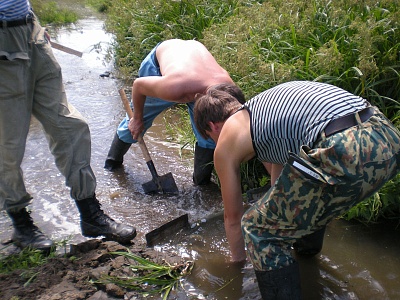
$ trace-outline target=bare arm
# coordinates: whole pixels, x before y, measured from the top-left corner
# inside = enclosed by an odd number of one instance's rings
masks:
[[[185,103],[193,101],[196,90],[202,89],[195,80],[190,81],[186,78],[174,73],[174,76],[151,76],[138,78],[133,82],[132,91],[132,97],[134,116],[130,121],[128,126],[135,140],[144,129],[143,118],[143,114],[146,97],[147,96],[159,98],[164,100],[179,103]]]
[[[224,206],[224,225],[231,253],[231,261],[242,261],[246,259],[246,255],[244,246],[244,242],[241,229],[241,219],[244,211],[243,206],[243,202],[241,190],[240,171],[240,163],[238,165],[224,153],[219,152],[216,150],[214,158],[215,166],[221,185],[222,195]]]
[[[241,221],[244,211],[241,186],[240,169],[241,163],[247,161],[255,155],[251,140],[249,118],[247,111],[240,111],[229,118],[225,123],[219,135],[214,155],[214,164],[221,184],[222,196],[224,204],[224,223],[227,237],[231,252],[231,257],[232,261],[241,261],[246,259],[244,243],[241,227]]]

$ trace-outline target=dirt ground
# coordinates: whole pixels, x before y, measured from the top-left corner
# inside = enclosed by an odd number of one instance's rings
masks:
[[[131,269],[126,267],[128,262],[125,257],[112,255],[110,252],[120,251],[128,251],[157,263],[162,264],[166,262],[170,264],[180,265],[186,263],[181,258],[173,254],[162,253],[138,244],[124,246],[115,242],[93,239],[77,245],[72,245],[71,250],[68,254],[60,255],[54,258],[50,258],[44,265],[35,268],[28,274],[37,274],[29,284],[27,284],[27,276],[23,276],[26,270],[17,270],[9,274],[0,274],[0,299],[7,300],[14,300],[21,299],[54,300],[87,299],[91,300],[110,299],[143,299],[142,294],[122,288],[114,284],[98,284],[92,283],[105,275],[126,275],[132,273]],[[154,295],[145,299],[161,299],[160,293]]]

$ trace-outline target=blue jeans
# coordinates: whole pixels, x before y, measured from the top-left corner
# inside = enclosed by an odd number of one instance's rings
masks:
[[[168,108],[177,104],[174,102],[166,101],[159,98],[147,97],[144,106],[143,118],[144,122],[144,130],[143,134],[151,127],[155,118],[162,112]],[[156,76],[162,76],[159,67],[156,56],[156,50],[159,44],[147,55],[147,56],[142,62],[139,71],[139,77]],[[216,145],[212,139],[204,139],[199,133],[194,123],[194,116],[193,112],[194,108],[194,101],[186,104],[187,105],[192,127],[192,129],[197,140],[198,146],[203,148],[214,149]],[[126,143],[136,143],[131,134],[128,128],[129,118],[127,115],[119,125],[117,129],[117,134],[120,140]]]

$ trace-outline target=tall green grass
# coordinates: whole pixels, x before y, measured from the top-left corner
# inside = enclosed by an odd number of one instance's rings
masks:
[[[79,17],[77,13],[70,9],[60,6],[56,1],[36,0],[30,0],[35,13],[38,17],[42,25],[44,26],[47,24],[57,25],[58,26],[73,23],[77,21]]]
[[[108,9],[107,14],[106,29],[115,34],[117,43],[115,44],[116,56],[116,63],[121,73],[128,78],[133,78],[137,75],[137,71],[141,61],[145,56],[157,43],[169,38],[194,39],[201,39],[203,35],[203,30],[209,27],[213,24],[220,24],[234,13],[237,6],[240,1],[236,0],[219,1],[215,0],[210,0],[206,1],[200,0],[186,1],[188,0],[176,1],[144,0],[128,1],[130,0],[114,0]]]
[[[226,68],[249,97],[277,84],[291,80],[316,80],[331,83],[363,97],[382,107],[395,105],[397,109],[400,92],[399,59],[400,36],[399,25],[399,5],[392,1],[384,1],[366,0],[361,2],[356,0],[317,0],[309,1],[291,0],[287,1],[272,0],[262,3],[256,2],[240,10],[224,24],[214,25],[205,31],[203,41],[221,64]]]
[[[114,0],[107,11],[108,15],[106,28],[116,36],[116,58],[117,66],[123,75],[131,80],[135,79],[141,60],[160,41],[171,38],[196,39],[204,43],[220,64],[226,69],[248,98],[278,84],[292,80],[314,80],[333,84],[367,99],[373,104],[378,106],[399,127],[400,89],[400,5],[398,1],[380,0],[309,0],[228,1],[204,0],[182,1]],[[383,188],[380,193],[362,203],[347,214],[346,217],[370,221],[395,215],[399,216],[400,204],[398,193],[399,177],[397,177]],[[244,166],[243,178],[257,182],[251,167]],[[243,182],[242,186],[246,188],[254,185]],[[373,217],[368,216],[366,210],[372,213]],[[376,205],[380,200],[383,205]]]

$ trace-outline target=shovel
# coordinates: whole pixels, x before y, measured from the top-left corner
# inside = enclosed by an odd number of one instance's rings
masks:
[[[50,41],[51,46],[54,48],[67,53],[78,56],[78,57],[82,57],[83,53],[81,52],[70,48],[57,43],[52,41]]]
[[[176,194],[180,193],[178,189],[171,172],[161,176],[158,175],[146,145],[141,135],[140,134],[137,140],[138,142],[147,165],[150,171],[152,176],[152,180],[146,183],[142,184],[145,193],[148,194],[159,192],[167,194]],[[129,104],[129,102],[123,89],[120,89],[119,92],[125,109],[130,119],[133,117],[133,113]]]
[[[181,230],[189,227],[188,214],[184,214],[177,218],[176,218],[146,234],[146,243],[147,247],[153,247],[153,246],[161,243],[167,239],[171,239],[175,235]]]

